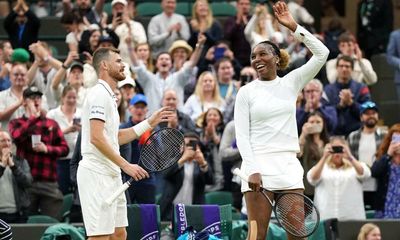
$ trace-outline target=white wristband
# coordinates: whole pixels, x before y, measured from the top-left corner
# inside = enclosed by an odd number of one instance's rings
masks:
[[[132,127],[133,131],[135,132],[138,137],[139,137],[144,133],[150,129],[151,129],[151,125],[149,123],[147,119],[139,123]]]

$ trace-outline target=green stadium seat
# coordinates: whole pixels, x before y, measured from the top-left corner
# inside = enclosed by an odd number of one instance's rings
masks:
[[[136,8],[138,17],[139,16],[153,16],[158,14],[162,12],[162,10],[161,6],[159,2],[144,2],[139,4],[138,4]]]
[[[63,203],[62,208],[59,215],[60,215],[61,221],[69,223],[69,217],[70,211],[72,207],[73,203],[73,194],[71,193],[64,195],[63,199]]]
[[[110,16],[112,13],[112,9],[111,2],[107,2],[104,4],[103,11],[105,12]]]
[[[211,8],[214,16],[235,16],[236,14],[236,8],[232,5],[226,2],[212,2],[210,5]]]
[[[177,2],[176,8],[175,12],[182,15],[187,16],[191,16],[192,8],[192,3],[188,2]]]
[[[217,191],[213,192],[207,192],[205,195],[205,203],[208,204],[215,204],[220,205],[233,204],[233,199],[232,194],[231,192],[221,191]]]

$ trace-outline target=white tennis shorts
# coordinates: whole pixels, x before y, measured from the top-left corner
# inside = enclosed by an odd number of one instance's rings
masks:
[[[81,165],[79,165],[77,173],[77,180],[84,223],[87,236],[109,235],[114,233],[115,228],[128,226],[127,211],[127,204],[125,194],[121,194],[111,206],[110,206],[105,203],[105,199],[111,195],[116,189],[122,185],[122,180],[121,176],[115,177],[98,173],[87,168]]]

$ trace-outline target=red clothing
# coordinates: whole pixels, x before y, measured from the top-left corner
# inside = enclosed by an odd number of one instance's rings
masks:
[[[28,118],[24,116],[23,117],[11,120],[9,124],[9,131],[17,147],[17,156],[24,158],[27,160],[30,166],[32,175],[35,181],[43,181],[54,182],[57,180],[56,161],[59,158],[67,155],[69,151],[67,143],[59,126],[54,120],[41,116],[36,118],[32,117]],[[33,151],[31,137],[33,134],[41,134],[41,140],[47,147],[48,153]]]

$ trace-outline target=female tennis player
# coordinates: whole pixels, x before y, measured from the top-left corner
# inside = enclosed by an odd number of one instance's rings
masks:
[[[235,110],[235,124],[237,144],[243,160],[241,170],[249,176],[248,183],[242,180],[242,188],[247,206],[249,223],[253,220],[257,220],[257,239],[265,239],[271,214],[271,206],[259,192],[261,186],[269,190],[303,192],[303,170],[295,154],[299,151],[298,137],[295,117],[296,111],[296,101],[298,94],[307,83],[316,75],[327,60],[329,50],[315,37],[305,29],[297,24],[288,10],[286,3],[279,1],[273,5],[274,14],[279,23],[293,32],[296,39],[304,43],[313,54],[312,58],[304,65],[282,77],[277,77],[277,70],[285,69],[289,61],[288,53],[278,48],[274,43],[267,41],[260,42],[253,47],[251,54],[251,64],[257,71],[259,78],[240,88],[236,99]],[[275,197],[273,193],[268,193],[271,200]],[[296,239],[291,234],[288,239]]]

